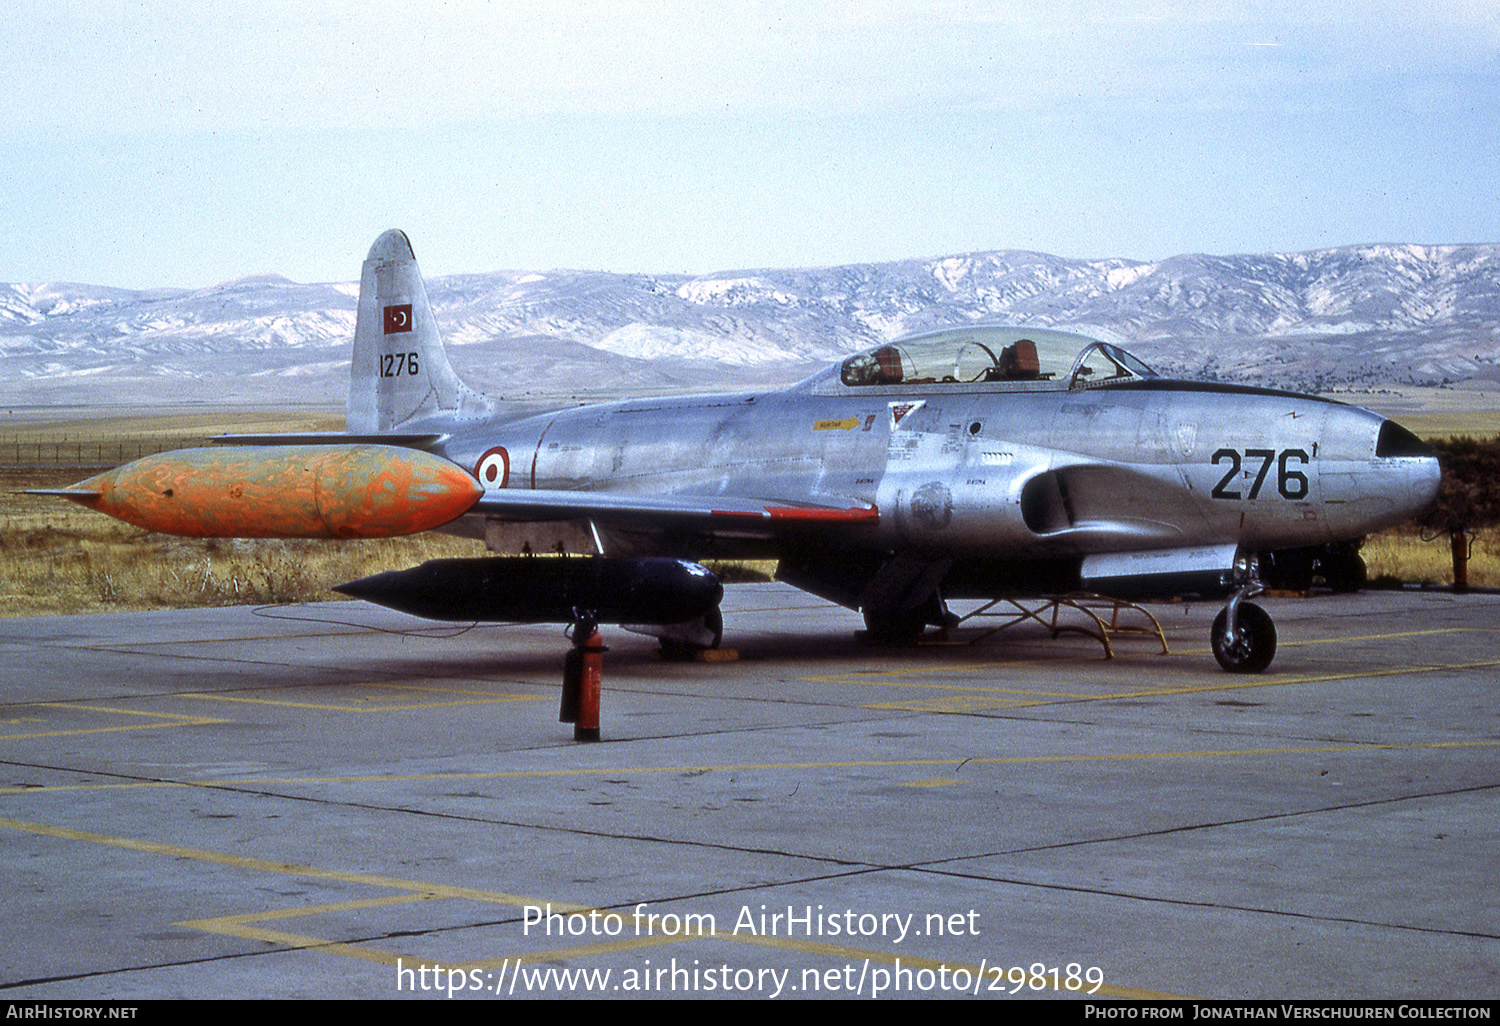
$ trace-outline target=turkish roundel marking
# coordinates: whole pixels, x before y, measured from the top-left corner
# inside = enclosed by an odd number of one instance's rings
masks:
[[[510,469],[510,458],[506,448],[497,446],[486,451],[476,463],[474,475],[486,489],[505,488],[508,484]]]
[[[402,333],[412,331],[412,316],[413,308],[412,304],[384,306],[384,334]]]

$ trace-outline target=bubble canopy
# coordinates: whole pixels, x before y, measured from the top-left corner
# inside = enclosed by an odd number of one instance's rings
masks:
[[[993,384],[1026,389],[1076,389],[1111,385],[1157,377],[1148,366],[1118,346],[1077,334],[1046,329],[1000,326],[982,326],[938,331],[891,342],[851,357],[840,364],[840,381],[850,387]]]

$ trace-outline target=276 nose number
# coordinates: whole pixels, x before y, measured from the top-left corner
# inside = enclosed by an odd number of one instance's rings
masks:
[[[1247,449],[1242,452],[1229,448],[1221,448],[1212,455],[1211,461],[1216,466],[1228,461],[1229,467],[1211,493],[1215,499],[1257,499],[1274,461],[1277,467],[1277,490],[1284,499],[1299,500],[1307,496],[1309,488],[1308,478],[1301,470],[1293,469],[1293,465],[1306,466],[1309,460],[1308,454],[1302,449],[1287,449],[1280,452],[1268,449]],[[1247,496],[1228,487],[1240,477],[1246,461],[1260,460]],[[1252,471],[1244,468],[1243,477],[1249,480]]]

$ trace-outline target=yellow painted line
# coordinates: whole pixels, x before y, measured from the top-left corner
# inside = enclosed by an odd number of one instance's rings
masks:
[[[957,785],[965,782],[955,778],[929,778],[927,779],[904,782],[901,786],[912,787],[922,787],[926,788],[950,786]]]
[[[392,684],[373,682],[364,682],[356,686],[386,690],[444,694],[470,695],[485,698],[499,697],[504,698],[529,698],[534,696],[513,695],[509,693],[465,688],[426,686],[410,684]],[[334,685],[342,687],[350,685]]]
[[[231,926],[282,919],[293,918],[360,910],[385,906],[433,900],[439,896],[429,891],[415,893],[397,894],[374,898],[353,900],[226,916],[182,922],[173,925],[196,926],[207,923]]]
[[[874,686],[884,684],[881,678],[903,675],[918,675],[975,673],[1007,667],[1055,666],[1070,663],[1098,664],[1104,661],[1092,654],[1088,657],[1026,657],[966,664],[905,667],[802,677],[796,679],[813,683],[864,683]],[[1286,648],[1378,640],[1398,640],[1427,636],[1475,632],[1495,633],[1497,629],[1463,627],[1419,630],[1347,637],[1278,642],[1280,647]],[[1155,658],[1159,653],[1118,653],[1115,658]],[[1180,649],[1176,655],[1199,655],[1210,649]],[[969,690],[968,685],[922,685],[906,682],[898,686],[961,687]],[[1028,640],[1045,641],[1049,639],[1037,638]],[[1454,664],[1460,668],[1470,664]],[[1479,666],[1498,664],[1472,664]]]
[[[531,898],[464,887],[423,883],[375,874],[348,872],[148,841],[116,837],[84,831],[0,817],[0,827],[61,839],[89,842],[145,853],[212,863],[252,871],[286,875],[299,875],[401,891],[413,891],[429,897],[453,897],[489,903],[518,906],[545,904]],[[554,904],[553,908],[562,912],[588,911],[588,907]]]
[[[70,785],[0,789],[0,794],[29,794],[137,787],[251,788],[256,787],[531,779],[723,772],[750,772],[821,771],[841,769],[947,767],[960,763],[976,765],[1009,765],[1035,763],[1102,762],[1162,759],[1234,758],[1273,755],[1330,754],[1362,752],[1431,750],[1500,747],[1500,740],[1436,742],[1378,742],[1297,747],[1180,751],[930,758],[898,760],[854,760],[831,762],[802,762],[689,766],[581,768],[345,777],[261,778],[206,780],[177,783],[143,782],[138,784]],[[1,827],[10,821],[0,820]]]
[[[1331,637],[1291,640],[1278,638],[1278,649],[1342,645],[1358,642],[1383,641],[1396,641],[1422,637],[1450,634],[1481,633],[1489,634],[1496,633],[1498,629],[1467,627],[1459,627],[1350,636]],[[1198,655],[1211,653],[1211,648],[1188,648],[1179,650],[1179,654],[1188,655]]]
[[[222,935],[277,944],[292,948],[313,948],[361,960],[394,965],[403,955],[366,946],[332,941],[312,936],[262,928],[251,924],[273,920],[339,913],[435,899],[437,894],[422,892],[285,909],[184,921],[172,925],[197,929]]]
[[[362,945],[340,942],[282,931],[247,926],[234,929],[214,929],[194,921],[175,925],[192,926],[211,932],[296,949],[311,949],[355,959],[389,965],[396,965],[401,958],[412,959],[412,955],[395,953]]]
[[[1230,677],[1221,683],[1094,694],[1074,694],[1034,692],[1038,700],[986,703],[980,700],[967,701],[967,696],[956,696],[951,699],[919,700],[864,704],[860,708],[919,712],[962,713],[1052,704],[1045,699],[1084,702],[1103,702],[1125,699],[1182,695],[1383,677],[1433,673],[1443,671],[1492,668],[1500,665],[1500,659],[1470,663],[1440,664],[1295,677],[1278,677],[1269,675],[1259,678]],[[882,682],[871,686],[896,687],[907,686],[940,689],[942,685],[904,685],[900,682]],[[952,685],[951,689],[957,691],[981,690],[962,685]],[[1007,692],[1003,689],[983,689],[1002,693],[1029,694],[1024,691]]]
[[[1286,680],[1285,683],[1299,683],[1349,679],[1363,677],[1380,677],[1435,672],[1447,670],[1482,669],[1500,666],[1500,660],[1484,660],[1464,663],[1423,664],[1377,670],[1368,670],[1322,675],[1314,675]]]
[[[335,621],[336,625],[347,628],[342,630],[309,631],[304,633],[288,634],[235,636],[220,638],[185,637],[185,638],[71,645],[65,647],[99,651],[118,651],[149,647],[181,645],[219,645],[239,642],[290,641],[313,638],[338,637],[365,634],[391,633],[388,629]],[[406,634],[452,630],[452,626],[439,625],[410,631],[404,630],[398,633]],[[292,618],[275,618],[284,622]]]
[[[90,712],[109,715],[147,717],[165,722],[160,722],[102,727],[67,729],[0,735],[0,740],[17,740],[31,738],[54,737],[113,732],[158,729],[175,726],[198,726],[227,723],[232,721],[217,718],[106,707],[89,706],[70,703],[43,702],[39,703],[28,703],[24,708],[44,708]]]
[[[1455,663],[1425,663],[1392,668],[1368,668],[1335,673],[1286,676],[1271,674],[1254,677],[1225,675],[1212,684],[1089,693],[965,684],[960,682],[932,683],[902,678],[917,675],[951,674],[956,675],[980,673],[1005,667],[1055,665],[1061,660],[1014,660],[953,666],[909,667],[797,678],[808,683],[845,684],[872,687],[917,689],[967,693],[947,699],[901,701],[864,704],[861,708],[920,712],[963,713],[1048,704],[1046,700],[1094,702],[1135,698],[1165,696],[1382,677],[1493,668],[1500,665],[1500,659]],[[1418,636],[1467,632],[1471,628],[1453,628],[1364,636],[1355,640],[1403,639]],[[976,696],[986,694],[1025,696],[1037,700],[986,703]],[[1294,644],[1322,644],[1317,641]]]
[[[928,675],[944,673],[974,673],[1006,667],[1032,666],[1039,663],[1050,664],[1081,661],[1063,658],[1054,660],[1016,659],[979,663],[954,665],[895,667],[888,669],[872,669],[842,673],[799,677],[797,680],[813,683],[879,683],[878,679],[902,674],[919,675]]]
[[[439,899],[439,894],[424,892],[269,911],[186,921],[173,924],[234,937],[276,943],[295,948],[314,948],[363,960],[395,965],[400,957],[411,961],[416,956],[371,947],[330,941],[308,935],[268,929],[253,924],[274,920],[297,918]],[[464,970],[492,968],[506,964],[531,963],[576,957],[587,957],[681,942],[682,936],[660,935],[637,937],[633,935],[620,940],[502,956],[461,963],[444,961],[444,965]],[[593,911],[575,906],[561,906],[554,903],[550,907],[555,911],[570,913]]]
[[[134,851],[196,860],[257,871],[366,884],[406,892],[397,895],[262,912],[185,921],[173,924],[244,939],[256,940],[301,950],[312,949],[358,960],[394,965],[398,958],[418,958],[374,948],[259,927],[253,923],[343,912],[402,903],[455,897],[516,906],[542,906],[542,902],[510,895],[361,873],[352,873],[92,833],[1,818],[0,827],[64,839],[97,843]],[[639,947],[712,939],[825,956],[843,961],[864,960],[892,965],[898,962],[920,970],[966,969],[984,985],[1000,967],[976,966],[887,951],[852,948],[810,940],[715,931],[686,931],[681,934],[623,938],[616,941],[509,956],[509,962],[533,962],[620,952]],[[1105,985],[1094,996],[1159,1000],[1179,999],[1183,996]],[[464,964],[463,969],[493,967],[506,963],[503,957]],[[551,903],[552,910],[569,913],[594,911],[586,906]]]
[[[1347,672],[1291,677],[1269,677],[1265,679],[1209,685],[1123,692],[1100,696],[1096,700],[1187,694],[1227,690],[1238,690],[1266,687],[1384,677],[1426,674],[1447,671],[1490,668],[1500,666],[1500,659],[1466,663],[1430,664],[1384,669],[1366,669]]]
[[[1046,703],[1018,699],[1009,701],[966,696],[954,696],[945,698],[865,704],[860,708],[893,711],[926,712],[956,714],[999,710],[1032,706]],[[1086,696],[1072,696],[1081,698]]]
[[[1080,699],[1093,698],[1095,694],[1072,691],[1059,691],[1020,687],[1000,687],[985,685],[955,683],[947,684],[908,682],[893,679],[888,681],[849,682],[874,687],[909,688],[921,690],[943,690],[973,693],[974,697],[991,694],[1023,696],[1027,698]]]
[[[1468,627],[1456,627],[1364,635],[1310,639],[1285,642],[1288,647],[1294,647],[1330,644],[1342,644],[1359,641],[1390,640],[1459,633],[1477,632],[1482,633],[1495,633],[1497,629]]]
[[[803,681],[815,683],[830,683],[874,687],[905,688],[921,690],[960,691],[981,695],[990,694],[1063,699],[1095,697],[1093,694],[1074,691],[1059,691],[1020,687],[1003,687],[983,684],[947,683],[931,683],[899,679],[900,670],[891,670],[888,679],[861,679],[853,677],[845,679],[819,678],[797,678]],[[952,671],[956,673],[979,671],[965,668]]]
[[[398,704],[360,705],[351,703],[369,700],[361,699],[349,699],[350,704],[302,702],[280,699],[264,699],[207,693],[182,694],[176,697],[227,702],[234,702],[279,707],[341,712],[380,713],[435,708],[443,708],[537,700],[542,700],[548,696],[526,695],[510,693],[491,693],[489,698],[462,699],[444,702],[414,702]],[[352,685],[337,685],[344,688]]]
[[[0,794],[44,794],[56,791],[62,792],[71,791],[97,791],[143,789],[189,787],[201,786],[196,784],[171,781],[132,781],[122,783],[62,785],[47,785],[31,787],[23,786],[0,788]]]

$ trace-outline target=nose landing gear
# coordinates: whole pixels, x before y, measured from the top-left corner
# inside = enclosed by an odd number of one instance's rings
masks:
[[[1222,669],[1232,673],[1260,673],[1268,668],[1276,653],[1277,635],[1271,617],[1260,607],[1246,600],[1264,591],[1255,559],[1248,559],[1235,569],[1240,586],[1214,620],[1210,633],[1213,652]]]

